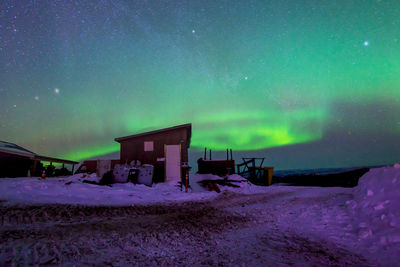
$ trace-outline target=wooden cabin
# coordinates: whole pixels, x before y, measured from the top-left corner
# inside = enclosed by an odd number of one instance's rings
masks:
[[[188,148],[190,147],[191,131],[191,124],[185,124],[176,126],[142,133],[118,138],[114,140],[120,143],[120,163],[129,163],[134,160],[138,160],[143,164],[150,164],[154,166],[154,173],[153,182],[173,181],[180,181],[183,174],[183,166],[187,166],[188,162]]]
[[[37,176],[41,176],[43,168],[41,163],[42,161],[49,162],[51,166],[53,162],[54,163],[61,163],[64,168],[64,164],[68,164],[72,165],[72,173],[75,165],[79,163],[79,162],[39,155],[22,147],[15,144],[3,141],[0,141],[0,177],[16,177]]]

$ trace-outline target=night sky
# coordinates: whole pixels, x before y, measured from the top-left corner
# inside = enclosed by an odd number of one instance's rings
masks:
[[[109,154],[120,150],[114,138],[149,130],[191,122],[194,126],[190,153],[194,153],[206,147],[216,150],[231,148],[239,154],[266,156],[270,163],[279,168],[331,167],[382,164],[400,161],[400,1],[370,0],[330,0],[194,1],[119,1],[115,0],[71,1],[64,0],[46,1],[15,1],[1,0],[0,5],[0,140],[16,143],[39,154],[76,160]]]

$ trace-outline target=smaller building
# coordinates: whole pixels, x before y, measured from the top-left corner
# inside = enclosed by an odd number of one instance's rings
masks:
[[[96,173],[98,177],[102,177],[105,172],[114,169],[114,168],[116,164],[120,164],[120,160],[118,159],[105,159],[103,160],[97,159],[93,160],[87,160],[83,161],[81,165],[77,169],[76,173],[84,172],[89,173]],[[104,170],[99,170],[102,169]]]
[[[150,164],[154,166],[154,176],[153,181],[158,182],[180,180],[183,174],[183,166],[187,166],[188,162],[188,150],[190,146],[191,134],[191,123],[142,133],[118,138],[114,140],[120,143],[120,163],[130,163],[138,160],[143,164]]]
[[[200,158],[197,160],[198,166],[198,173],[203,174],[212,174],[220,176],[225,176],[236,173],[235,172],[235,161],[233,160],[232,153],[232,149],[230,149],[230,153],[229,154],[229,149],[226,150],[226,160],[212,160],[212,154],[210,149],[209,152],[209,158],[207,161],[207,148],[205,148],[204,153],[204,158]],[[230,159],[229,157],[230,154]]]
[[[0,141],[0,177],[17,177],[36,176],[40,176],[42,171],[41,164],[42,161],[49,162],[51,166],[53,162],[58,163],[64,164],[68,164],[72,165],[72,173],[73,171],[74,165],[78,164],[79,162],[56,158],[39,155],[22,147],[12,143]]]

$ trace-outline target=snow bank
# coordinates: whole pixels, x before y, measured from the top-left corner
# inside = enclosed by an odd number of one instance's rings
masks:
[[[232,184],[238,187],[218,185],[221,191],[229,191],[242,194],[246,194],[263,193],[270,192],[278,188],[276,187],[257,186],[251,183],[248,180],[237,174],[232,174],[227,177],[227,181]],[[200,182],[204,180],[222,180],[223,178],[219,176],[211,174],[194,174],[190,176],[190,184],[194,191],[208,191],[200,185]]]
[[[184,188],[181,189],[177,182],[171,182],[155,184],[151,187],[139,184],[135,185],[131,183],[113,184],[110,186],[101,186],[87,183],[83,183],[83,180],[97,181],[101,180],[94,174],[78,174],[68,177],[48,178],[44,179],[36,178],[8,178],[0,179],[0,200],[3,200],[3,205],[22,204],[63,204],[86,205],[111,205],[115,206],[139,204],[162,203],[177,201],[197,201],[215,198],[218,194],[213,191],[209,191],[200,185],[199,181],[206,180],[220,180],[221,177],[209,174],[196,174],[190,175],[190,188],[186,194]],[[247,182],[241,182],[245,179],[238,175],[232,175],[227,178],[235,183],[240,187],[236,188],[225,186],[221,187],[221,191],[228,190],[240,193],[266,192],[268,188],[253,185]]]
[[[117,206],[137,204],[160,203],[179,201],[197,201],[216,197],[217,193],[200,190],[195,185],[196,191],[186,193],[180,189],[177,183],[165,183],[155,184],[152,188],[141,184],[135,185],[131,183],[117,184],[110,186],[101,186],[82,182],[82,180],[88,180],[97,181],[100,179],[93,174],[83,177],[82,173],[68,177],[39,179],[41,178],[8,178],[0,179],[0,200],[4,200],[3,205],[22,204],[63,204],[86,205],[108,205]]]
[[[397,247],[398,252],[400,253],[400,167],[398,164],[393,167],[387,167],[372,169],[360,178],[358,186],[354,188],[354,200],[348,201],[346,203],[353,217],[354,222],[358,230],[359,241],[368,247],[371,252],[375,252],[382,249],[383,251],[389,248]]]

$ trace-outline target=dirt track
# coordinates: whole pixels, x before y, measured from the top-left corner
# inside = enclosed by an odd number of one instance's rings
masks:
[[[45,264],[66,266],[81,265],[105,265],[124,266],[128,265],[155,266],[185,265],[262,266],[290,265],[341,266],[346,265],[361,266],[372,265],[361,256],[353,253],[330,240],[319,239],[317,235],[311,236],[287,229],[282,229],[281,220],[296,220],[299,214],[288,214],[289,217],[282,217],[282,206],[289,205],[292,200],[285,202],[285,198],[291,192],[271,194],[243,195],[224,193],[214,201],[161,205],[122,207],[90,207],[58,205],[19,207],[0,207],[0,266]],[[329,206],[329,198],[317,200]]]

